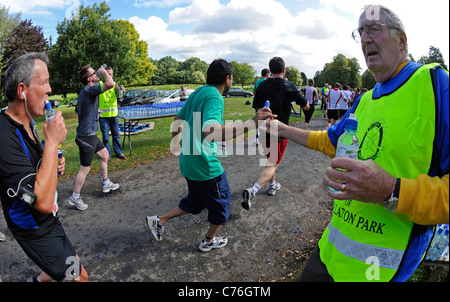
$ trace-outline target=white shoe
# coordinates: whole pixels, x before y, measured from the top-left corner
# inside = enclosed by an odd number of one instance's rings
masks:
[[[68,201],[69,204],[76,207],[78,210],[83,211],[87,209],[88,207],[88,205],[83,202],[81,198],[75,200],[72,195]]]
[[[147,224],[153,235],[157,241],[161,241],[162,239],[162,235],[164,231],[164,226],[162,226],[158,217],[156,216],[147,216],[146,219]]]
[[[119,184],[115,183],[111,182],[113,181],[108,181],[110,182],[106,185],[103,185],[102,189],[103,193],[109,193],[111,191],[117,190],[120,186]]]
[[[273,196],[277,193],[275,192],[281,189],[281,184],[277,182],[276,183],[274,186],[270,186],[268,191],[267,194],[271,196]]]
[[[200,251],[205,252],[209,251],[213,249],[216,249],[224,247],[227,243],[227,237],[214,237],[212,241],[212,242],[209,243],[202,240],[198,248],[199,248]]]

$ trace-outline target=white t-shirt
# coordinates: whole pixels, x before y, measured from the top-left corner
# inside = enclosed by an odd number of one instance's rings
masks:
[[[344,101],[345,96],[344,95],[339,89],[335,88],[333,89],[332,89],[327,92],[328,100],[328,109],[333,110],[340,109],[339,104]]]
[[[343,98],[339,103],[339,109],[346,110],[348,110],[348,102],[350,101],[351,97],[351,92],[348,90],[343,90],[342,93],[344,94],[346,101]]]

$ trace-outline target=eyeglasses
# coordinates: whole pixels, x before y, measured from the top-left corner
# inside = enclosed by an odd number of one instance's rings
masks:
[[[366,26],[356,29],[352,32],[352,36],[354,40],[358,43],[362,42],[361,41],[361,37],[364,31],[370,38],[375,38],[379,36],[382,32],[382,27],[384,27],[398,29],[398,28],[389,26],[381,23],[377,23],[377,24],[366,25]]]
[[[89,78],[98,73],[94,71],[95,72],[88,76],[88,78]]]

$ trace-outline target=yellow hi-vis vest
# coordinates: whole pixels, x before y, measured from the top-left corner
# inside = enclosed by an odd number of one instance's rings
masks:
[[[373,90],[363,95],[355,111],[358,122],[357,137],[360,144],[358,155],[359,160],[373,160],[393,176],[414,179],[420,174],[427,174],[432,160],[433,144],[435,136],[435,100],[430,70],[436,65],[429,64],[421,67],[413,73],[409,80],[402,84],[393,92],[377,99],[373,99]],[[321,260],[326,266],[329,273],[335,281],[391,281],[400,266],[409,242],[413,224],[406,215],[391,213],[381,205],[360,202],[355,200],[334,200],[332,219],[319,242]]]
[[[110,117],[114,117],[118,116],[118,112],[117,97],[115,91],[115,86],[107,91],[99,95],[99,108],[102,112],[100,116],[100,117],[105,118]]]

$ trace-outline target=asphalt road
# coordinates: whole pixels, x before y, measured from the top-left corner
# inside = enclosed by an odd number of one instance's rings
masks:
[[[197,216],[187,215],[175,219],[166,224],[166,230],[162,241],[157,243],[146,226],[145,217],[162,214],[174,207],[187,192],[186,180],[180,175],[177,157],[172,156],[127,171],[110,174],[110,178],[121,185],[119,190],[106,195],[101,192],[101,180],[99,175],[89,175],[82,192],[82,198],[90,207],[82,213],[66,203],[73,189],[73,180],[58,183],[60,218],[67,233],[90,277],[92,282],[122,281],[126,282],[161,281],[186,282],[236,282],[283,281],[295,278],[304,265],[311,251],[331,217],[332,202],[326,195],[327,188],[321,181],[330,159],[324,155],[289,142],[284,158],[277,171],[277,179],[283,187],[275,196],[267,196],[267,185],[258,193],[249,212],[241,207],[241,191],[252,185],[263,168],[259,166],[260,155],[230,155],[222,160],[231,187],[232,197],[229,221],[223,226],[218,235],[228,237],[229,241],[226,247],[206,253],[200,252],[197,248],[209,225],[206,210]],[[4,218],[0,218],[0,229],[7,237],[6,242],[0,242],[0,281],[21,281],[40,272],[39,268],[31,262],[20,248],[7,228]],[[326,120],[321,117],[311,121],[310,130],[325,129]],[[251,136],[248,143],[254,143]]]

